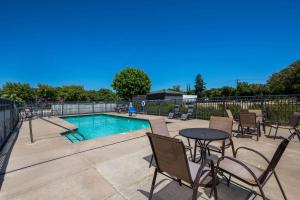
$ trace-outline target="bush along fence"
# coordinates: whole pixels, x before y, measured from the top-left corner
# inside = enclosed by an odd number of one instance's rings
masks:
[[[179,99],[175,100],[157,100],[145,101],[145,107],[142,106],[141,102],[134,102],[134,105],[138,112],[141,113],[155,115],[167,116],[169,112],[173,110],[176,105],[180,107],[180,113],[186,113],[189,106],[194,106],[193,118],[202,119],[208,119],[212,116],[227,116],[226,109],[230,109],[236,119],[237,119],[240,112],[245,112],[251,109],[262,109],[264,116],[267,121],[278,121],[287,122],[294,111],[295,112],[300,112],[300,95],[285,95],[275,96],[271,96],[253,96],[241,97],[219,98],[213,98],[193,99],[183,100]]]
[[[19,110],[17,104],[13,101],[8,100],[4,99],[0,99],[0,148],[1,150],[5,143],[13,132],[19,121]]]

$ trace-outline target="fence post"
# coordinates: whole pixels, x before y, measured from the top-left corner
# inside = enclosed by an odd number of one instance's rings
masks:
[[[5,116],[6,109],[6,105],[5,103],[3,112],[4,116],[4,138],[6,138],[6,122],[5,124],[6,120],[6,114]]]
[[[223,102],[223,117],[227,116],[226,115],[226,101],[224,97]]]
[[[160,108],[160,100],[158,100],[158,114],[160,117],[160,111],[161,113]]]
[[[78,109],[76,110],[78,110],[78,114],[80,114],[80,104],[77,102]]]
[[[197,107],[198,101],[197,97],[195,103],[196,103],[195,110],[195,117],[197,120],[198,115],[197,117],[198,108]]]
[[[62,103],[61,105],[62,111],[61,113],[63,117],[64,113],[63,109],[64,111],[64,105],[63,107],[64,103]]]
[[[92,102],[92,111],[94,114],[94,102]]]
[[[30,117],[29,120],[29,126],[30,136],[30,140],[32,144],[34,142],[33,139],[32,125],[32,117]]]

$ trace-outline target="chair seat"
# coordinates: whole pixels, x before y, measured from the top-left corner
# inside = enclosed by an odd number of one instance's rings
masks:
[[[188,161],[188,163],[191,175],[193,181],[195,181],[198,171],[201,165],[197,163],[191,162],[193,161]],[[204,179],[210,174],[211,170],[209,167],[204,167],[202,171],[202,174],[200,178],[199,183],[203,182]]]
[[[219,167],[221,170],[226,172],[230,174],[247,182],[252,185],[257,185],[257,184],[255,180],[251,174],[241,165],[231,160],[225,158],[225,159],[221,161]],[[263,174],[264,170],[264,169],[259,168],[251,164],[241,161],[244,164],[253,172],[258,179]]]

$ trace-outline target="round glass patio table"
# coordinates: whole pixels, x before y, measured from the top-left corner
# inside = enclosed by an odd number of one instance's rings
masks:
[[[197,162],[202,161],[202,162],[206,159],[207,151],[208,147],[207,149],[208,144],[212,141],[218,141],[223,140],[223,141],[229,138],[230,138],[230,134],[224,131],[208,128],[190,128],[186,129],[183,129],[179,131],[179,135],[180,135],[189,139],[195,139],[195,143],[193,161],[196,162],[196,158],[197,147],[200,147],[200,158]],[[190,146],[190,141],[189,144]]]

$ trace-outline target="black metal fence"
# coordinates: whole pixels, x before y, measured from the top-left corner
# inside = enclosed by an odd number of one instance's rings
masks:
[[[169,112],[173,110],[177,104],[180,108],[180,112],[183,113],[187,112],[188,106],[192,105],[194,107],[193,118],[202,119],[208,119],[212,116],[227,116],[226,109],[230,109],[236,119],[241,111],[242,112],[247,111],[251,109],[262,109],[264,116],[267,121],[280,121],[287,122],[289,118],[293,112],[300,112],[300,95],[283,95],[275,96],[271,95],[269,96],[249,96],[239,97],[217,98],[189,99],[181,100],[183,99],[171,100],[159,100],[145,101],[145,106],[143,107],[141,102],[134,102],[135,107],[139,113],[143,113],[147,114],[156,115],[167,116]]]
[[[16,126],[19,121],[19,110],[17,104],[13,101],[2,99],[0,99],[0,148],[1,150],[3,146]]]
[[[53,102],[55,103],[39,104],[30,104],[22,106],[21,110],[21,114],[25,116],[25,109],[30,109],[31,113],[32,111],[33,116],[43,117],[50,116],[60,116],[69,115],[88,114],[97,113],[112,112],[116,111],[118,105],[124,104],[128,105],[130,103],[128,102],[124,102],[120,103],[114,102],[69,102],[57,103]]]
[[[236,119],[237,119],[240,112],[248,111],[250,109],[262,109],[264,116],[267,121],[280,121],[287,122],[292,113],[297,111],[300,112],[300,95],[279,95],[277,96],[272,95],[268,96],[247,96],[239,97],[217,98],[189,99],[161,100],[152,100],[138,101],[132,102],[138,114],[139,113],[154,115],[167,116],[174,108],[177,104],[180,108],[180,112],[183,113],[187,112],[189,106],[194,106],[193,118],[200,119],[208,119],[212,116],[227,116],[226,109],[230,109]],[[48,116],[53,115],[60,116],[67,115],[88,114],[95,113],[112,112],[120,110],[127,111],[129,102],[75,102],[53,103],[49,103],[46,105],[31,105],[34,116]]]

